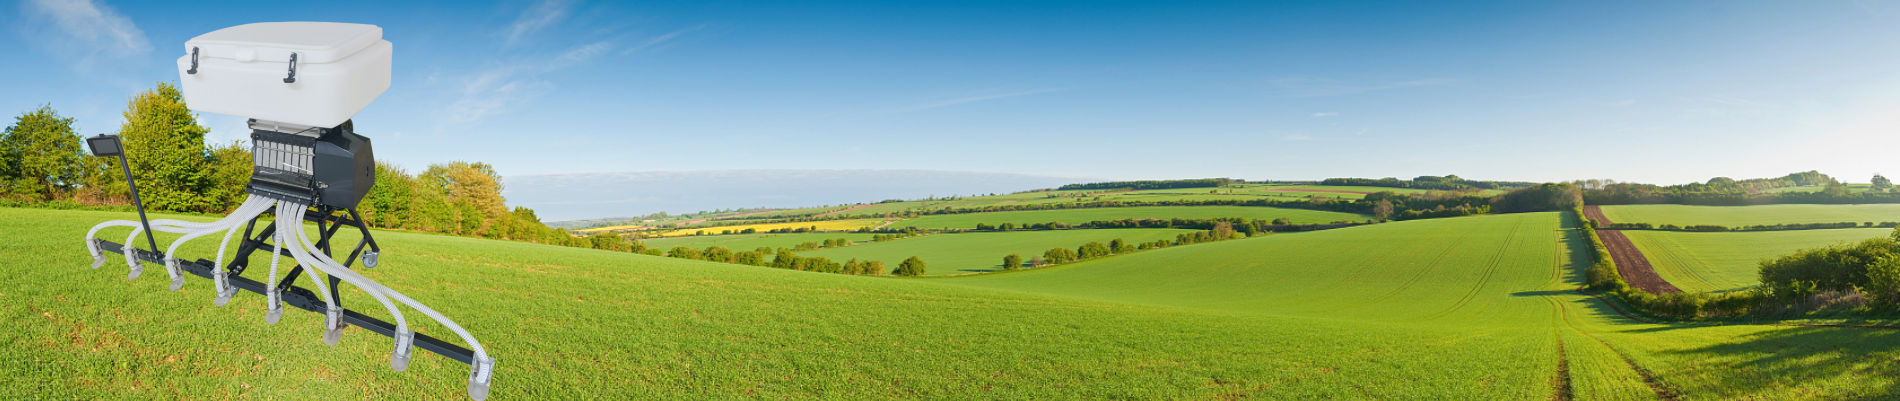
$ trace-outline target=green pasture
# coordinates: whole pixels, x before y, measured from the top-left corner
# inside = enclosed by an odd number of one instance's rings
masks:
[[[1193,233],[1193,230],[1171,229],[1088,229],[1084,230],[1058,230],[939,234],[855,246],[800,252],[798,256],[821,256],[837,261],[852,259],[884,261],[888,269],[894,269],[898,263],[912,256],[917,256],[927,263],[926,274],[933,276],[952,275],[995,271],[1002,269],[1002,258],[1012,253],[1020,253],[1025,261],[1049,249],[1058,247],[1072,249],[1092,241],[1107,244],[1117,238],[1129,243],[1152,242],[1158,240],[1173,241],[1179,233]]]
[[[1712,233],[1627,230],[1622,231],[1639,249],[1664,279],[1686,291],[1722,291],[1743,289],[1759,285],[1759,261],[1791,253],[1797,250],[1886,236],[1893,229],[1879,228],[1746,232],[1716,232]]]
[[[1169,219],[1174,218],[1203,219],[1227,217],[1268,220],[1287,218],[1298,224],[1316,224],[1344,220],[1362,222],[1372,217],[1358,214],[1304,209],[1234,206],[1159,206],[1155,207],[1131,207],[1002,212],[938,215],[925,216],[892,223],[889,227],[948,228],[972,229],[979,223],[994,225],[1004,223],[1025,224],[1057,222],[1076,224],[1094,221],[1132,219]]]
[[[378,232],[385,251],[381,266],[363,273],[431,306],[470,329],[499,360],[493,399],[503,399],[1355,399],[1547,399],[1566,392],[1577,399],[1772,399],[1878,399],[1900,394],[1900,331],[1845,328],[1641,323],[1620,317],[1604,304],[1574,291],[1587,262],[1582,240],[1553,212],[1403,222],[1174,247],[1021,272],[948,278],[905,279],[814,273],[520,243],[398,232]],[[293,311],[278,325],[262,324],[262,297],[245,293],[223,307],[212,306],[207,280],[193,279],[182,292],[168,292],[161,268],[151,265],[143,278],[127,281],[122,263],[92,270],[80,240],[91,225],[126,213],[0,209],[0,316],[9,326],[0,338],[0,398],[135,398],[464,399],[467,366],[421,352],[406,373],[387,369],[388,339],[351,328],[337,347],[322,346],[317,314]],[[361,294],[346,294],[346,304],[373,316],[388,316]],[[189,246],[185,254],[209,257],[214,239]],[[441,328],[417,322],[425,334],[447,335]],[[102,234],[121,241],[124,228]]]
[[[1900,204],[1821,205],[1803,204],[1774,204],[1769,205],[1735,206],[1655,205],[1608,205],[1600,207],[1606,218],[1618,223],[1641,223],[1687,225],[1718,225],[1730,227],[1763,224],[1818,223],[1853,222],[1859,223],[1900,221]]]
[[[855,242],[865,242],[871,240],[873,234],[846,233],[805,233],[803,234],[744,234],[668,237],[646,239],[642,241],[649,247],[667,249],[680,246],[702,249],[713,246],[724,246],[737,251],[755,249],[759,247],[792,248],[801,243],[810,242],[822,243],[827,240],[842,238]]]
[[[1361,393],[1314,394],[1303,388],[1268,388],[1251,395],[1260,398],[1444,399],[1460,391],[1474,391],[1479,399],[1539,399],[1551,397],[1559,352],[1563,355],[1573,399],[1657,399],[1657,387],[1682,399],[1845,399],[1886,397],[1900,391],[1900,381],[1887,377],[1900,367],[1879,361],[1899,356],[1900,336],[1889,330],[1639,323],[1622,317],[1603,303],[1575,292],[1588,259],[1587,246],[1556,212],[1424,220],[1211,243],[1101,259],[1017,273],[940,279],[953,284],[1139,305],[1160,305],[1300,324],[1355,322],[1391,324],[1416,335],[1405,343],[1383,343],[1375,333],[1341,332],[1351,353],[1368,356],[1360,362],[1336,367],[1338,376],[1318,375],[1314,379]],[[1461,389],[1430,394],[1427,389]]]

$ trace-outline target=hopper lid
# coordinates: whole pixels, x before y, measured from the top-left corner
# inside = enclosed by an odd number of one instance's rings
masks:
[[[200,48],[201,56],[253,61],[285,62],[293,52],[298,54],[298,63],[328,63],[347,57],[381,40],[383,29],[375,25],[327,22],[270,22],[247,24],[225,28],[198,36],[186,42],[185,50],[189,54],[194,47]]]

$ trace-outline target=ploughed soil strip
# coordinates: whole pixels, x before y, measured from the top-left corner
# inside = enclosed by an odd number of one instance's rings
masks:
[[[1587,205],[1582,207],[1584,213],[1587,218],[1597,221],[1601,225],[1606,225],[1613,224],[1613,222],[1603,215],[1599,206],[1591,205]]]
[[[1612,258],[1624,280],[1634,287],[1653,294],[1681,293],[1681,290],[1660,277],[1646,258],[1620,230],[1598,230],[1597,234],[1611,254]]]

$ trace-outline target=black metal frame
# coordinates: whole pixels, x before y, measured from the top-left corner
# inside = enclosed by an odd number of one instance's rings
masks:
[[[363,237],[342,263],[346,269],[359,257],[366,246],[373,252],[381,251],[355,209],[342,209],[319,205],[304,210],[302,220],[317,223],[320,236],[315,245],[327,256],[332,253],[331,238],[344,226],[357,228]],[[271,222],[258,231],[253,230],[257,221],[254,219],[246,224],[246,233],[234,259],[226,266],[228,282],[237,288],[264,296],[269,284],[240,276],[249,266],[251,253],[272,248],[273,244],[268,242],[276,232],[276,222]],[[283,302],[290,306],[320,314],[326,313],[329,306],[315,292],[293,285],[305,268],[296,264],[275,287],[280,289]],[[413,341],[417,347],[463,363],[472,363],[474,354],[472,350],[417,332]],[[347,309],[342,309],[343,324],[357,326],[393,339],[395,335],[396,325]],[[102,239],[94,239],[102,250],[123,254],[131,251],[138,260],[164,265],[164,253],[137,248]],[[190,274],[213,280],[216,262],[200,259],[196,261],[178,261],[179,267]],[[338,286],[341,280],[333,276],[329,278],[331,297],[342,307]],[[291,255],[287,249],[275,256],[287,258]]]

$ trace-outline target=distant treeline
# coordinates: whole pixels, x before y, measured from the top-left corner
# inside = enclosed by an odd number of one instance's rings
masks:
[[[1524,182],[1492,181],[1479,181],[1463,179],[1455,175],[1441,176],[1420,176],[1408,181],[1390,177],[1377,179],[1359,178],[1331,178],[1321,181],[1320,185],[1339,186],[1362,186],[1419,189],[1454,191],[1476,189],[1501,189],[1532,186],[1536,183]]]
[[[1762,231],[1806,230],[1819,229],[1885,228],[1892,228],[1900,226],[1900,222],[1839,222],[1835,223],[1809,223],[1765,224],[1732,227],[1716,225],[1692,225],[1680,226],[1672,224],[1665,224],[1657,225],[1649,223],[1614,223],[1601,226],[1600,229],[1621,230],[1647,230],[1701,232]]]
[[[1706,182],[1666,186],[1635,183],[1620,183],[1613,180],[1580,180],[1571,182],[1584,190],[1584,200],[1588,205],[1646,204],[1730,205],[1783,204],[1841,204],[1900,203],[1900,192],[1895,192],[1890,180],[1879,175],[1873,177],[1873,191],[1853,192],[1839,180],[1816,171],[1791,173],[1784,177],[1736,180],[1725,177],[1712,178]],[[1798,186],[1823,186],[1819,192],[1766,192],[1773,189]]]
[[[976,225],[974,231],[993,232],[1028,230],[1097,229],[1168,228],[1183,229],[1210,230],[1223,227],[1251,236],[1271,232],[1284,232],[1313,231],[1367,224],[1372,222],[1337,221],[1327,224],[1308,224],[1300,225],[1292,224],[1289,219],[1283,218],[1273,220],[1249,219],[1238,217],[1227,217],[1223,218],[1195,219],[1174,218],[1170,219],[1138,219],[1100,220],[1077,224],[1069,224],[1060,222],[1034,223],[1018,225],[1010,223],[995,225],[980,223]]]
[[[1117,189],[1142,190],[1183,188],[1222,187],[1234,184],[1241,181],[1229,178],[1209,178],[1205,179],[1157,180],[1126,181],[1104,182],[1081,184],[1071,184],[1060,186],[1057,190],[1084,190]]]

